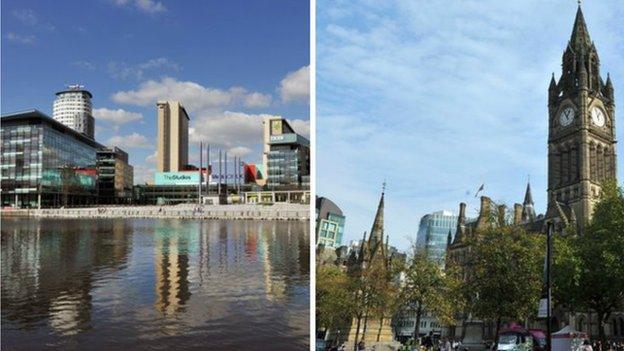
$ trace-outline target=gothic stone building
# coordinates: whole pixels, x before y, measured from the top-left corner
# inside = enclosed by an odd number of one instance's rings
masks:
[[[606,180],[616,178],[615,117],[614,88],[609,75],[604,82],[600,75],[600,64],[596,48],[589,35],[580,5],[576,15],[571,37],[563,55],[562,74],[558,82],[552,77],[549,88],[548,185],[548,202],[546,215],[535,216],[530,188],[528,184],[524,204],[515,204],[511,221],[507,220],[507,224],[521,225],[532,231],[545,232],[547,220],[554,223],[557,232],[568,226],[574,226],[580,234],[589,220],[601,190],[601,184]],[[460,212],[455,240],[448,242],[448,261],[458,265],[462,271],[463,279],[470,279],[471,249],[466,239],[487,228],[503,225],[505,208],[495,206],[488,197],[482,197],[479,215],[475,221],[468,221],[465,215],[465,203],[460,204]],[[554,324],[560,327],[566,324],[592,335],[597,334],[597,324],[590,314],[570,314],[555,309]],[[463,316],[457,326],[449,329],[451,335],[463,338],[469,332],[479,330],[485,340],[492,335],[492,326],[468,316]],[[615,339],[624,339],[624,313],[615,313],[605,328],[608,337]]]
[[[359,252],[352,251],[347,263],[347,274],[354,276],[362,276],[374,270],[377,276],[383,277],[390,267],[392,255],[389,251],[388,238],[384,241],[384,192],[382,192],[373,224],[367,241],[365,232]],[[367,346],[378,343],[392,343],[394,340],[394,334],[391,325],[391,316],[385,316],[381,318],[374,316],[364,316],[359,323],[355,318],[349,329],[347,337],[347,345],[352,345],[355,341],[357,332],[357,340],[364,340]]]
[[[595,202],[600,192],[602,181],[616,178],[615,117],[614,90],[609,74],[605,83],[600,75],[600,62],[596,48],[590,37],[580,6],[579,6],[570,40],[563,55],[562,74],[558,83],[553,75],[550,83],[548,104],[549,118],[548,156],[548,199],[547,218],[561,218],[559,205],[563,204],[571,208],[577,221],[577,228],[581,230],[591,216]]]

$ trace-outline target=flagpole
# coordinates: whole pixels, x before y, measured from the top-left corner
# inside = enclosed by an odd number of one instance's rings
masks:
[[[202,164],[203,158],[202,160],[203,150],[203,144],[201,140],[199,150],[200,156],[199,175],[198,194],[198,204],[201,204],[201,198],[202,192],[201,194],[202,180]]]
[[[207,162],[206,169],[207,167],[206,178],[206,195],[209,196],[210,194],[210,178],[212,174],[210,163],[210,146],[208,143],[207,148]]]
[[[222,195],[221,194],[221,188],[222,170],[222,152],[220,148],[219,150],[219,170],[218,189],[218,196]]]

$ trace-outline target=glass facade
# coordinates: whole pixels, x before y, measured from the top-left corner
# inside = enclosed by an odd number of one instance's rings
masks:
[[[326,219],[320,219],[318,223],[318,244],[322,244],[328,247],[337,247],[341,246],[344,232],[345,217],[341,215],[329,213]]]
[[[1,168],[2,206],[25,208],[66,206],[92,203],[97,193],[95,172],[94,170],[97,144],[93,142],[84,142],[85,137],[67,131],[67,127],[61,125],[38,111],[20,114],[3,116],[1,129],[2,143]]]
[[[275,186],[293,184],[299,184],[299,153],[297,149],[291,149],[290,145],[277,145],[271,147],[271,150],[268,155],[268,186]]]
[[[454,238],[457,226],[457,222],[458,216],[450,211],[438,211],[426,215],[421,218],[419,229],[417,235],[417,248],[426,250],[427,254],[430,259],[438,262],[444,266],[449,230],[451,234],[451,240]]]
[[[337,248],[341,246],[344,233],[345,222],[346,218],[340,208],[333,202],[327,198],[321,197],[316,198],[316,235],[317,245],[323,245],[326,247],[333,247]]]
[[[116,147],[99,150],[97,154],[98,192],[98,202],[101,204],[111,204],[130,203],[133,195],[133,167],[128,164],[128,156],[126,152]]]

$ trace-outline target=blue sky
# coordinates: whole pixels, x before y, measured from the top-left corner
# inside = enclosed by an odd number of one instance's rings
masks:
[[[391,244],[405,250],[415,238],[420,218],[427,213],[444,209],[457,211],[459,202],[468,202],[468,215],[475,216],[479,205],[474,193],[483,182],[485,193],[495,201],[510,205],[522,201],[529,174],[538,214],[545,212],[547,179],[547,90],[552,71],[558,79],[561,73],[561,57],[571,33],[577,6],[574,0],[519,0],[413,1],[409,0],[373,1],[319,0],[317,4],[317,188],[319,195],[331,197],[343,210],[347,218],[345,242],[361,238],[363,232],[370,230],[384,178],[387,182],[385,223]],[[620,0],[586,1],[582,10],[600,56],[603,77],[609,71],[615,86],[616,107],[624,102],[624,27],[624,3]],[[624,179],[623,150],[618,151],[618,179]],[[619,118],[618,139],[623,137],[623,118]]]
[[[2,8],[2,113],[35,107],[51,116],[54,94],[68,84],[81,83],[94,95],[93,102],[96,121],[96,139],[103,144],[116,144],[128,151],[135,170],[135,183],[151,179],[155,166],[156,112],[155,101],[163,99],[180,99],[191,116],[191,161],[198,163],[195,147],[201,139],[241,157],[248,162],[261,161],[261,118],[263,114],[280,115],[292,121],[294,129],[305,135],[309,135],[309,4],[305,1],[203,1],[141,0],[45,1],[3,0]]]

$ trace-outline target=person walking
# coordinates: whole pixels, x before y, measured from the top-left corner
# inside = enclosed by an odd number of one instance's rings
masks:
[[[366,348],[365,343],[363,340],[358,343],[358,350],[361,351],[365,350]]]
[[[583,351],[593,351],[592,345],[588,339],[585,339],[582,347]]]
[[[452,346],[450,341],[448,337],[444,337],[443,342],[442,348],[443,346],[444,351],[452,351]]]
[[[424,338],[422,345],[427,351],[432,351],[433,347],[433,332],[430,331],[428,335]]]

